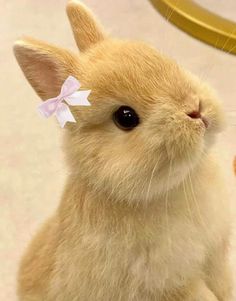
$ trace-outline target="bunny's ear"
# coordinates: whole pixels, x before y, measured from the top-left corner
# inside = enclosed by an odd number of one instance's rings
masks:
[[[73,54],[68,51],[31,38],[24,38],[24,39],[17,41],[14,46],[14,52],[17,60],[25,76],[31,85],[42,99],[47,99],[55,96],[59,94],[61,85],[69,75],[75,74],[75,69],[78,72],[79,65],[78,58]]]
[[[70,0],[67,5],[67,11],[68,17],[70,21],[74,36],[76,42],[78,47],[82,51],[89,49],[93,45],[105,39],[105,35],[102,28],[100,24],[95,18],[91,12],[82,4],[77,0]]]

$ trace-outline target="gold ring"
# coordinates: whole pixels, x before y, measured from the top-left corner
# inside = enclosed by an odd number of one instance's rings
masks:
[[[208,44],[232,54],[236,54],[236,23],[232,21],[228,20],[205,9],[193,1],[189,0],[150,0],[154,6],[166,19],[174,24],[189,34],[200,40],[205,42]]]

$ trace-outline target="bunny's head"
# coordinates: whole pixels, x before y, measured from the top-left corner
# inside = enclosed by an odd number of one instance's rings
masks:
[[[69,1],[67,8],[67,12],[80,53],[74,54],[66,50],[29,38],[16,42],[14,49],[16,57],[27,79],[42,99],[46,99],[58,95],[61,85],[69,75],[76,77],[81,83],[83,88],[92,90],[89,99],[91,107],[73,107],[72,111],[77,123],[67,124],[65,130],[65,148],[71,173],[80,181],[84,180],[91,189],[113,200],[133,203],[140,202],[147,203],[154,199],[157,194],[165,193],[170,189],[177,186],[197,166],[208,151],[214,139],[216,133],[221,129],[223,120],[220,106],[212,91],[195,77],[184,70],[173,61],[149,46],[141,42],[122,41],[113,39],[106,35],[89,10],[77,1]]]

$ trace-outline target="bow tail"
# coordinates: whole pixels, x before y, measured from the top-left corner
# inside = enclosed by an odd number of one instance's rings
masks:
[[[69,108],[66,104],[62,103],[58,106],[58,107],[55,114],[58,121],[62,129],[64,127],[67,122],[73,122],[75,123],[76,121]]]

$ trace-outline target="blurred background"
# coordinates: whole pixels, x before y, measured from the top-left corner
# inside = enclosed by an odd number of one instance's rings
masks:
[[[28,0],[0,0],[0,91],[1,95],[0,106],[0,300],[16,301],[15,282],[19,259],[28,243],[38,227],[53,211],[57,206],[66,176],[66,168],[63,162],[63,155],[61,151],[61,130],[53,118],[46,121],[37,116],[36,108],[40,100],[26,81],[17,64],[12,51],[12,46],[15,40],[24,34],[31,36],[77,51],[66,15],[65,10],[66,0],[50,0],[46,1]],[[236,186],[233,176],[232,162],[236,152],[236,57],[207,45],[189,36],[165,20],[154,8],[148,0],[86,0],[82,1],[91,8],[110,32],[117,37],[142,40],[150,43],[163,52],[172,57],[185,67],[213,85],[224,103],[229,123],[227,130],[221,137],[220,141],[228,151],[223,158],[225,170],[229,173],[229,182],[231,187]],[[196,2],[212,11],[232,20],[236,21],[236,0],[197,0]],[[232,262],[236,275],[236,240],[234,238],[232,249]],[[231,194],[232,199],[236,200],[236,196],[232,189]]]

